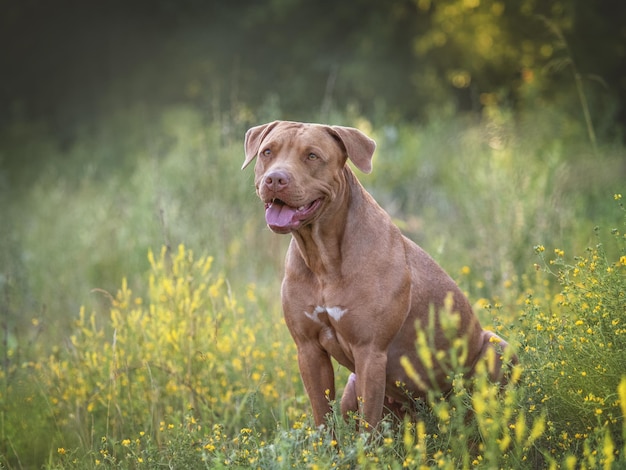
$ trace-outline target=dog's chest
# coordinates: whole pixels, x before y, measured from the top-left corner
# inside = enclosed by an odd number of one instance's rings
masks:
[[[316,336],[319,343],[326,351],[340,363],[352,370],[354,367],[354,360],[350,346],[350,342],[346,335],[345,322],[340,321],[349,315],[348,309],[334,306],[317,306],[309,311],[305,311],[304,315],[311,325],[311,333]]]
[[[304,314],[310,319],[315,322],[319,324],[326,324],[325,320],[320,315],[325,313],[333,320],[337,322],[347,313],[347,309],[338,307],[317,306],[310,312],[305,311]]]

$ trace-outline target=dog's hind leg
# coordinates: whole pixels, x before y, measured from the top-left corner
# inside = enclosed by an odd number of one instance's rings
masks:
[[[500,337],[491,331],[483,330],[482,335],[483,344],[478,361],[485,361],[487,366],[489,377],[493,382],[499,382],[502,386],[506,385],[511,366],[517,365],[519,361],[517,357],[512,351],[510,345]],[[476,367],[476,363],[470,372],[473,374]]]
[[[344,420],[347,420],[350,412],[354,413],[358,412],[358,402],[356,392],[356,374],[351,373],[347,381],[342,395],[341,402],[341,412],[343,416]]]

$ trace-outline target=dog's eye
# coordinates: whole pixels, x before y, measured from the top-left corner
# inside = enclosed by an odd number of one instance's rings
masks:
[[[314,153],[310,153],[307,158],[309,159],[307,160],[317,160],[319,157]]]
[[[263,150],[262,155],[267,157],[271,155],[271,151],[268,147],[268,149]]]

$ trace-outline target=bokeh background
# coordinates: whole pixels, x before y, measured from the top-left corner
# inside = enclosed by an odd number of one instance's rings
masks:
[[[123,278],[141,295],[149,268],[147,251],[184,244],[189,250],[214,257],[214,268],[229,281],[229,289],[244,296],[252,285],[265,311],[279,312],[279,280],[287,237],[274,236],[264,227],[263,210],[254,193],[251,169],[241,172],[244,132],[252,126],[278,118],[356,126],[378,141],[373,174],[359,177],[408,235],[425,247],[454,277],[464,276],[465,288],[473,299],[495,296],[514,285],[522,289],[524,275],[534,270],[533,246],[541,244],[575,253],[596,242],[593,227],[610,227],[616,219],[613,196],[626,191],[626,5],[622,0],[355,0],[348,2],[293,0],[212,0],[0,1],[0,305],[4,388],[12,385],[11,369],[37,352],[62,349],[82,306],[104,316]]]
[[[444,225],[460,224],[467,209],[445,201],[438,191],[456,177],[456,185],[467,184],[470,159],[461,157],[469,149],[461,136],[472,125],[477,145],[503,149],[510,139],[533,148],[508,156],[533,179],[550,178],[574,193],[555,207],[550,194],[542,194],[545,225],[558,216],[549,212],[575,210],[586,216],[602,211],[596,205],[623,184],[625,173],[623,143],[626,120],[626,8],[621,1],[413,0],[333,2],[323,1],[129,1],[85,2],[53,1],[2,2],[0,69],[0,195],[2,202],[1,284],[5,292],[3,314],[11,326],[29,316],[24,313],[59,306],[69,316],[85,301],[86,286],[109,288],[144,264],[146,249],[165,243],[191,242],[196,249],[213,253],[225,269],[228,243],[261,213],[251,193],[250,173],[237,174],[240,154],[218,159],[225,147],[237,148],[247,127],[277,118],[359,125],[381,142],[372,183],[388,209],[403,220],[419,217],[438,203]],[[491,188],[486,181],[479,196],[493,202],[504,197],[498,190],[516,191],[514,180]],[[479,221],[484,230],[495,231],[494,220]],[[237,185],[249,199],[241,200],[231,189]],[[553,181],[536,190],[553,191]],[[532,160],[539,159],[544,167],[533,167]],[[385,141],[400,151],[385,150]],[[488,159],[475,162],[484,170]]]

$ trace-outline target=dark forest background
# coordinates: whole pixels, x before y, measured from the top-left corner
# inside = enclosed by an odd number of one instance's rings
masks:
[[[0,124],[4,127],[18,120],[42,121],[69,142],[79,129],[96,125],[102,115],[140,102],[150,110],[174,103],[189,103],[208,112],[237,114],[240,120],[254,122],[256,109],[277,103],[287,117],[308,117],[315,111],[354,106],[363,114],[383,122],[402,120],[425,120],[440,112],[478,111],[490,99],[517,109],[550,103],[570,107],[572,113],[581,114],[576,87],[583,86],[595,125],[601,132],[616,133],[626,122],[626,4],[620,0],[386,0],[356,0],[343,3],[325,0],[217,1],[213,0],[13,1],[2,0],[0,68]]]

